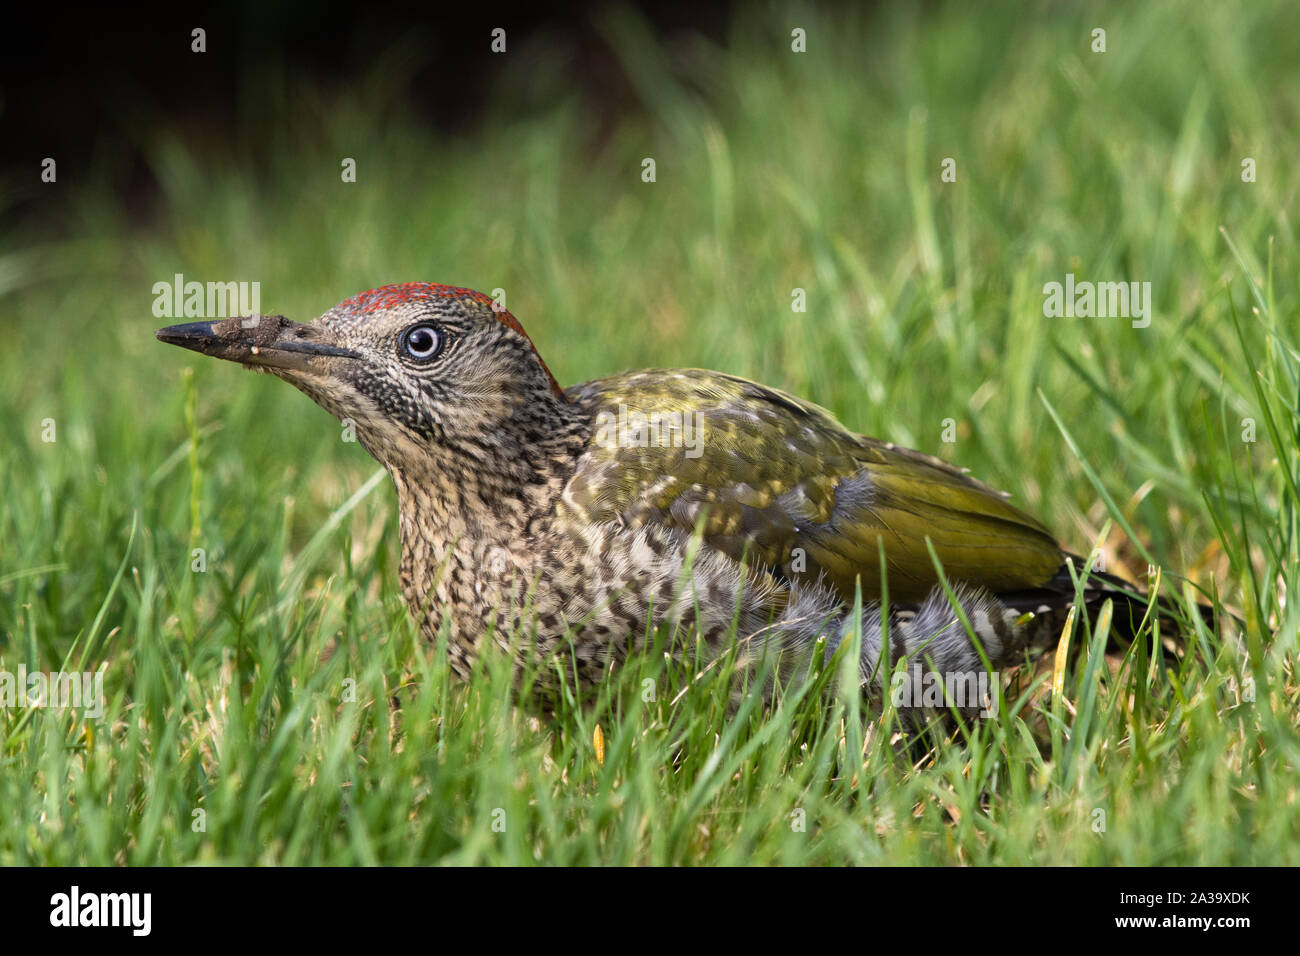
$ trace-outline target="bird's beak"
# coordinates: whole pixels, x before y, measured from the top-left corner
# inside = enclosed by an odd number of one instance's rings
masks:
[[[281,316],[248,316],[215,321],[201,321],[166,327],[155,332],[159,340],[217,358],[278,370],[310,371],[319,367],[323,360],[333,358],[359,358],[358,354],[337,344],[330,331],[319,325],[293,322]]]

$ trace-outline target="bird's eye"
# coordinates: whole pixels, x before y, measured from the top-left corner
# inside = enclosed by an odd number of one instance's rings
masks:
[[[436,327],[425,324],[414,326],[405,332],[403,338],[404,347],[408,355],[418,360],[427,361],[433,359],[442,350],[443,338]]]

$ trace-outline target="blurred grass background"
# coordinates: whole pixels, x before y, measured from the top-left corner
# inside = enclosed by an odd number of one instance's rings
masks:
[[[203,119],[127,120],[156,189],[147,204],[95,170],[42,185],[31,168],[0,181],[0,203],[28,212],[7,231],[0,260],[0,420],[5,430],[0,508],[0,667],[106,669],[110,715],[84,723],[65,711],[0,709],[0,863],[362,862],[1295,863],[1296,617],[1285,596],[1297,585],[1296,156],[1300,151],[1300,51],[1288,3],[1154,4],[737,7],[720,37],[679,30],[667,41],[632,7],[600,9],[590,22],[635,102],[613,116],[590,108],[561,34],[514,37],[472,122],[452,129],[429,123],[404,99],[405,79],[424,62],[420,44],[397,33],[364,81],[325,88],[268,60],[241,74],[234,142],[193,135]],[[1083,700],[1004,714],[918,769],[892,751],[880,723],[865,763],[855,765],[850,694],[813,719],[795,706],[727,719],[708,688],[638,704],[634,673],[612,679],[605,710],[572,708],[547,725],[510,709],[502,673],[460,686],[414,642],[396,584],[396,503],[375,465],[326,414],[290,388],[156,343],[152,285],[178,273],[197,281],[260,281],[262,310],[305,321],[362,288],[415,279],[502,290],[562,384],[641,366],[705,366],[754,378],[827,406],[850,428],[943,456],[1009,492],[1078,553],[1103,544],[1111,570],[1144,579],[1147,549],[1176,593],[1181,573],[1246,617],[1245,648],[1211,635],[1183,635],[1205,653],[1169,685],[1124,664],[1115,674],[1080,664],[1079,680],[1104,687],[1086,733],[1076,723]],[[1146,330],[1121,319],[1044,319],[1042,285],[1070,273],[1091,281],[1150,281],[1155,315]],[[590,745],[595,721],[610,742],[603,766]],[[58,214],[31,216],[47,194],[56,189]],[[207,573],[190,572],[192,547],[208,553]],[[807,30],[807,53],[791,52],[792,28]],[[356,159],[357,183],[340,181],[342,158]],[[807,313],[791,312],[793,289],[807,290]],[[957,182],[940,182],[943,159],[956,159]],[[1095,27],[1107,30],[1107,52],[1090,51]],[[657,182],[641,182],[643,158],[656,160]],[[1257,182],[1241,181],[1243,158],[1257,161]],[[356,681],[357,704],[340,700],[344,679]],[[1038,392],[1078,445],[1075,456]],[[409,693],[399,717],[386,701]]]

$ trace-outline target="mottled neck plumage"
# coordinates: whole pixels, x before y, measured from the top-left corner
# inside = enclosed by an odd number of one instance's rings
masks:
[[[549,512],[565,481],[572,474],[585,443],[587,416],[580,406],[545,401],[527,403],[483,434],[457,433],[403,454],[400,461],[386,463],[399,493],[399,505],[412,531],[430,539],[445,539],[452,533],[476,529],[517,530],[537,515]]]

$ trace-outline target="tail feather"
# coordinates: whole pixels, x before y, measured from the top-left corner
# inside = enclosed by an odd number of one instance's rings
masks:
[[[1105,602],[1111,600],[1114,610],[1111,629],[1112,637],[1126,644],[1133,640],[1144,621],[1153,612],[1161,623],[1163,633],[1174,634],[1188,623],[1184,606],[1166,597],[1157,597],[1153,606],[1149,596],[1128,581],[1106,572],[1087,568],[1087,561],[1071,554],[1053,578],[1038,588],[997,594],[998,599],[1007,606],[1023,612],[1056,617],[1063,620],[1064,612],[1074,605],[1076,594],[1075,577],[1081,578],[1083,604],[1091,620],[1095,620]],[[1210,630],[1217,630],[1216,609],[1208,604],[1199,604],[1195,610]]]
[[[776,620],[748,636],[746,644],[750,661],[774,648],[779,653],[824,647],[827,657],[856,635],[860,638],[860,684],[873,698],[889,692],[899,710],[915,728],[952,706],[967,714],[987,712],[993,672],[1022,663],[1029,648],[1054,646],[1076,600],[1075,574],[1068,560],[1052,579],[1033,589],[994,593],[959,581],[952,584],[952,599],[937,585],[918,606],[891,608],[886,621],[877,602],[863,605],[859,614],[844,611],[827,592],[817,588],[800,590]],[[1083,579],[1082,607],[1093,622],[1107,601],[1114,605],[1109,634],[1112,648],[1127,649],[1150,612],[1172,625],[1161,632],[1175,635],[1186,616],[1176,603],[1161,598],[1152,606],[1148,597],[1121,578],[1090,570]],[[1211,626],[1215,625],[1213,609],[1203,605],[1199,610]],[[1163,649],[1168,660],[1179,657],[1167,644]],[[917,688],[927,691],[918,701]],[[930,690],[944,688],[936,698]],[[792,666],[797,657],[786,659]]]
[[[862,648],[860,664],[862,685],[877,695],[889,688],[900,711],[914,710],[914,723],[920,723],[920,711],[927,714],[953,706],[963,713],[984,712],[988,704],[985,659],[993,670],[1021,662],[1027,649],[1056,642],[1077,594],[1068,563],[1050,581],[1035,589],[996,594],[957,582],[953,587],[954,602],[937,586],[916,609],[892,611],[883,627],[879,605],[864,606],[859,621],[850,613],[840,623],[831,652],[859,627]],[[1127,582],[1104,572],[1089,572],[1082,588],[1083,606],[1093,621],[1107,600],[1114,607],[1110,637],[1121,649],[1129,645],[1152,609],[1149,598]],[[1186,616],[1173,602],[1160,598],[1153,607],[1157,616],[1171,625],[1166,632],[1173,633]],[[947,689],[939,698],[914,699],[922,677],[931,686]],[[980,688],[978,698],[952,696],[952,689]],[[1203,605],[1197,609],[1211,627],[1215,624],[1213,608]],[[979,650],[971,639],[971,631],[978,640]],[[1166,646],[1166,656],[1178,657]]]

